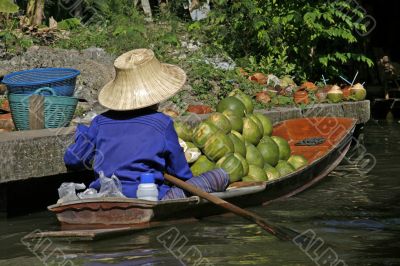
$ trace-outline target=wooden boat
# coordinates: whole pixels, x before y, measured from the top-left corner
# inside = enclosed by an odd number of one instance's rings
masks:
[[[239,182],[231,184],[226,192],[214,193],[215,195],[241,207],[246,207],[267,204],[275,200],[291,196],[308,188],[329,174],[343,159],[350,146],[356,123],[356,119],[348,118],[326,117],[322,118],[302,118],[283,121],[274,127],[273,135],[280,136],[288,140],[292,150],[292,154],[303,154],[309,161],[309,165],[289,175],[272,181],[251,183]],[[47,208],[56,214],[63,231],[39,233],[39,236],[85,239],[94,239],[99,236],[104,236],[115,233],[124,233],[128,231],[143,229],[186,221],[223,213],[225,210],[195,196],[194,196],[189,198],[155,202],[135,199],[121,198],[110,198],[88,199],[52,205]],[[310,139],[316,139],[323,143],[310,143]]]

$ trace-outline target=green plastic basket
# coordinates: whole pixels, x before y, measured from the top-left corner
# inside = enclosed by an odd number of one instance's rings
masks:
[[[68,126],[74,114],[78,101],[78,99],[74,97],[60,96],[52,96],[56,93],[50,88],[45,87],[37,90],[32,94],[41,95],[44,97],[44,112],[45,128],[56,128]],[[30,95],[9,93],[8,98],[12,116],[15,126],[19,130],[30,130],[29,119],[29,101]],[[47,96],[42,94],[47,94],[50,92],[51,96]]]

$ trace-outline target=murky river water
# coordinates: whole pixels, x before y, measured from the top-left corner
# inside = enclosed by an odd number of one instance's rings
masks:
[[[48,242],[48,249],[42,247],[35,252],[35,246],[26,247],[19,239],[35,229],[48,230],[57,228],[57,220],[48,211],[10,219],[0,219],[0,265],[80,265],[194,265],[188,260],[189,254],[181,260],[177,257],[190,248],[192,252],[203,257],[202,265],[317,265],[331,265],[334,260],[341,265],[400,265],[400,124],[396,122],[381,121],[377,122],[372,121],[366,126],[364,141],[366,152],[372,154],[376,159],[376,166],[367,174],[360,174],[360,167],[353,165],[342,165],[323,181],[304,192],[287,200],[276,202],[268,206],[251,209],[269,220],[322,239],[331,248],[311,249],[306,253],[292,242],[279,241],[256,226],[234,216],[220,216],[208,218],[196,223],[160,228],[136,233],[117,238],[95,242],[68,243],[64,242]],[[170,237],[181,237],[181,241],[172,249]],[[159,242],[160,235],[166,246]]]

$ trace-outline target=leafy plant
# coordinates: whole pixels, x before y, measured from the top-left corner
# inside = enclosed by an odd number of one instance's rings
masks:
[[[373,63],[370,59],[358,51],[362,51],[359,45],[360,39],[356,32],[366,32],[366,27],[363,23],[364,14],[345,0],[330,1],[320,0],[313,1],[297,0],[280,1],[276,0],[249,0],[237,1],[219,0],[214,2],[214,7],[208,19],[202,23],[199,31],[203,31],[211,39],[211,43],[226,50],[232,56],[237,59],[244,58],[253,58],[253,62],[249,62],[250,67],[255,69],[257,64],[260,71],[273,72],[279,76],[286,74],[293,75],[299,80],[310,78],[319,78],[320,74],[324,73],[328,76],[338,75],[343,65],[356,62],[366,64],[371,67]],[[195,31],[198,25],[192,27]]]
[[[71,19],[66,19],[59,22],[58,21],[57,27],[58,29],[67,30],[73,30],[78,28],[82,26],[81,24],[81,20],[77,18],[69,18]]]
[[[18,26],[18,22],[13,15],[7,14],[2,18],[0,12],[0,39],[1,45],[5,52],[2,57],[6,57],[11,56],[20,52],[29,47],[33,44],[33,40],[25,35],[20,31],[17,30]],[[7,0],[0,0],[1,1],[9,1]]]
[[[0,0],[0,13],[14,13],[18,12],[19,8],[18,5],[15,4],[11,1],[13,0]]]

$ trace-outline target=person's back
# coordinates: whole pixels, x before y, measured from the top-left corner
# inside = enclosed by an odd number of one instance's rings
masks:
[[[122,184],[123,192],[127,197],[136,198],[136,192],[140,179],[142,173],[153,173],[156,179],[156,183],[159,188],[159,198],[161,199],[170,187],[163,184],[163,172],[167,171],[184,180],[191,178],[192,174],[185,160],[177,141],[177,136],[174,129],[172,119],[161,113],[153,111],[150,109],[141,109],[143,110],[121,112],[109,111],[96,117],[93,121],[89,130],[89,134],[69,147],[65,155],[64,160],[67,165],[72,168],[80,168],[83,166],[80,159],[81,154],[89,155],[93,147],[96,147],[96,152],[85,158],[87,165],[93,160],[93,168],[96,173],[103,171],[106,176],[116,175],[120,180]],[[98,190],[101,187],[98,179],[89,186]]]
[[[141,174],[154,174],[159,191],[159,199],[169,199],[187,197],[182,190],[175,187],[171,188],[164,181],[164,172],[188,181],[209,192],[224,190],[229,182],[229,175],[221,169],[214,170],[197,177],[193,178],[182,148],[179,143],[172,119],[165,115],[154,110],[157,104],[169,98],[181,89],[186,80],[186,76],[183,70],[176,66],[158,62],[151,50],[143,49],[137,49],[124,54],[117,58],[114,64],[117,73],[115,79],[103,87],[99,95],[99,103],[110,110],[103,114],[96,116],[89,127],[78,125],[74,143],[67,150],[64,156],[64,160],[67,167],[77,169],[92,167],[97,177],[101,171],[108,177],[115,175],[121,182],[123,195],[132,198],[136,198]],[[100,181],[98,179],[91,183],[90,188],[100,189]]]
[[[97,172],[103,170],[106,176],[117,175],[121,181],[129,181],[133,175],[139,176],[142,172],[150,172],[158,169],[156,175],[161,176],[165,168],[164,148],[166,144],[165,133],[168,127],[172,125],[173,121],[163,114],[155,112],[118,112],[110,111],[98,116],[95,120],[98,131],[96,141],[96,146],[99,151],[109,155],[99,162],[95,160],[94,169]]]

